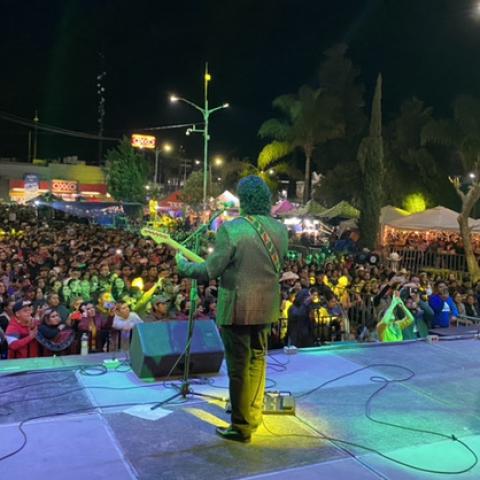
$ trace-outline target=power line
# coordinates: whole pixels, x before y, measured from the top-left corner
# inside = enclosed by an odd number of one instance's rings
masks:
[[[61,135],[93,140],[121,141],[121,138],[115,137],[109,137],[71,130],[66,129],[39,122],[35,122],[6,112],[0,111],[0,119],[13,123],[44,131]],[[203,126],[203,122],[198,123],[177,124],[169,125],[164,125],[137,129],[134,131],[150,131],[161,130],[176,129],[188,127],[192,127],[196,125]]]
[[[167,125],[160,126],[154,127],[142,128],[134,131],[150,131],[159,130],[174,129],[197,126],[201,126],[205,123],[201,122],[199,123],[189,123],[185,124]]]
[[[13,123],[48,132],[74,137],[86,139],[95,140],[120,141],[122,139],[115,137],[105,137],[93,134],[65,129],[58,127],[53,126],[39,122],[34,122],[15,115],[9,114],[5,112],[0,111],[0,119]]]

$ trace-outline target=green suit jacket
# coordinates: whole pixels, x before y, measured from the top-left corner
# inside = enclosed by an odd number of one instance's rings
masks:
[[[220,277],[217,305],[217,325],[251,325],[268,324],[278,320],[280,311],[280,299],[279,277],[263,242],[254,228],[244,218],[240,217],[221,225],[217,233],[214,251],[210,254],[205,263],[197,264],[185,261],[178,265],[179,273],[184,276],[204,281]],[[285,226],[269,216],[256,216],[270,236],[277,249],[282,265],[288,250],[288,234]]]

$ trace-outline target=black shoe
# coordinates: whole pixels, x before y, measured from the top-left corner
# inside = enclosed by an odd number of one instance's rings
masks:
[[[216,434],[224,439],[244,443],[249,443],[251,440],[251,436],[243,434],[239,431],[235,430],[231,427],[216,427]]]

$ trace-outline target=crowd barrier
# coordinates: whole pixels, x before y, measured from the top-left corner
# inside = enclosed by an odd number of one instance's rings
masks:
[[[404,248],[386,247],[384,250],[383,260],[392,265],[394,264],[389,258],[391,253],[396,252],[400,258],[398,265],[399,269],[404,268],[410,272],[415,273],[422,271],[439,271],[468,272],[465,255],[461,254],[441,254],[433,252],[425,252],[415,249]]]
[[[451,272],[458,272],[462,273],[468,271],[465,254],[441,254],[433,252],[423,252],[417,249],[401,248],[390,246],[383,249],[382,260],[387,263],[400,269],[404,268],[410,272],[415,273],[422,271],[430,271],[441,274]],[[303,257],[323,251],[319,248],[293,244],[289,246],[290,250],[298,252]],[[395,251],[401,259],[397,262],[393,262],[389,259],[389,255]]]

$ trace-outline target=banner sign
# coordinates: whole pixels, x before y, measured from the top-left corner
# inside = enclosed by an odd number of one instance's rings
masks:
[[[59,194],[76,194],[78,189],[77,188],[77,181],[63,180],[55,179],[51,181],[51,192]]]
[[[39,189],[40,183],[40,177],[36,174],[25,174],[24,179],[24,193],[25,201],[30,200],[38,196]]]
[[[151,135],[133,134],[132,133],[131,141],[131,145],[134,147],[144,149],[142,148],[151,149],[155,149],[155,145],[156,137]]]

